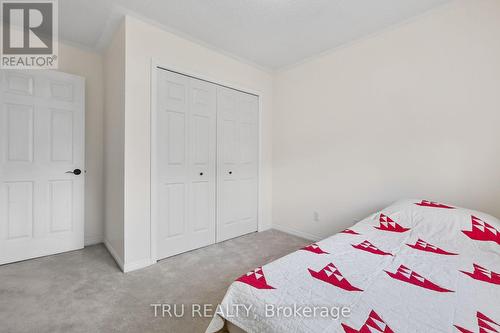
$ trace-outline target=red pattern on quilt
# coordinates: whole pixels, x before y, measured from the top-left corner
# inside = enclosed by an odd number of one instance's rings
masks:
[[[340,233],[351,234],[356,235],[360,235],[359,233],[353,230],[349,229],[346,229],[344,230]]]
[[[483,241],[491,241],[495,242],[500,245],[500,231],[497,230],[491,225],[474,216],[471,216],[472,229],[471,231],[463,230],[461,231],[470,238],[474,240]]]
[[[349,291],[364,291],[360,289],[351,285],[349,281],[348,282],[332,262],[324,267],[324,268],[317,272],[309,268],[308,270],[312,277],[340,288]]]
[[[315,243],[314,243],[300,249],[303,250],[311,252],[317,254],[329,254],[328,252],[324,251]]]
[[[474,272],[459,271],[473,278],[474,279],[494,284],[496,284],[500,285],[500,274],[487,269],[476,264],[473,264]]]
[[[404,266],[405,265],[400,265],[396,273],[388,272],[390,271],[385,271],[389,276],[395,279],[405,282],[427,289],[439,292],[453,292],[452,290],[446,289],[441,287],[426,279],[419,274]]]
[[[492,333],[496,332],[496,333],[500,332],[500,325],[482,313],[478,311],[476,314],[477,322],[479,331],[477,332],[482,333]],[[460,332],[465,333],[474,333],[473,331],[469,330],[457,325],[454,325],[455,329],[456,327]]]
[[[474,333],[474,332],[461,327],[456,325],[454,325],[460,332],[465,333]]]
[[[350,244],[355,248],[364,251],[374,254],[379,255],[387,255],[392,256],[392,254],[381,250],[377,247],[367,240],[366,240],[356,245]]]
[[[266,277],[265,279],[264,273],[261,267],[259,267],[243,275],[236,280],[237,281],[247,284],[257,289],[275,289],[275,288],[267,284]]]
[[[415,244],[405,244],[410,247],[418,250],[423,251],[439,254],[444,255],[457,255],[459,254],[455,253],[448,252],[437,247],[421,239],[418,239]]]
[[[376,312],[372,310],[369,315],[364,325],[358,330],[354,329],[347,325],[342,323],[343,330],[347,333],[371,333],[375,332],[390,333],[394,333],[392,330],[385,322]]]
[[[411,229],[409,228],[405,228],[400,225],[394,221],[389,217],[382,213],[381,212],[379,219],[379,223],[381,224],[377,227],[373,227],[375,228],[384,231],[402,233],[407,231]]]
[[[424,207],[440,208],[449,209],[455,209],[455,207],[450,206],[436,202],[424,200],[423,200],[419,203],[415,203],[416,205]]]

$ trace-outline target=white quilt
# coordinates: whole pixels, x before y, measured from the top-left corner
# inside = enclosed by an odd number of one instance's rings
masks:
[[[221,328],[227,319],[249,333],[334,332],[401,332],[477,332],[481,333],[500,332],[500,221],[484,213],[423,200],[404,200],[374,214],[341,233],[311,245],[242,276],[231,285],[221,305],[221,315],[214,317],[206,332],[211,333]],[[335,319],[331,316],[311,316],[303,311],[300,316],[268,315],[265,304],[283,308],[348,307],[351,315]],[[250,311],[242,311],[241,305],[245,305]]]

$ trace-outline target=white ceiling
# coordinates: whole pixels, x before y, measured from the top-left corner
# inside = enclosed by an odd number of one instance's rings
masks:
[[[60,39],[94,49],[101,49],[106,46],[111,35],[125,13],[131,14],[155,23],[169,30],[211,47],[269,69],[276,69],[288,66],[315,55],[413,17],[451,0],[60,0],[59,5]]]

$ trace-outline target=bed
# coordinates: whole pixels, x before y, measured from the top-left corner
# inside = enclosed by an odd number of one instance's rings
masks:
[[[230,286],[206,333],[215,333],[228,326],[230,331],[286,333],[295,332],[343,332],[348,333],[389,332],[500,332],[500,221],[489,215],[476,211],[424,200],[402,200],[372,215],[348,229],[324,240],[309,245],[289,255],[242,275]]]

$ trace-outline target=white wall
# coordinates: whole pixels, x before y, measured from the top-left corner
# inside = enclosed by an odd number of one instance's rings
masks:
[[[400,198],[426,198],[474,208],[500,217],[500,0],[458,0],[404,24],[339,49],[277,74],[274,87],[273,139],[273,221],[276,227],[315,238],[328,236]],[[313,211],[319,211],[321,221],[313,222]]]
[[[105,113],[104,117],[105,135],[105,157],[104,161],[105,179],[105,245],[123,270],[124,258],[124,139],[125,113],[125,25],[121,24],[115,33],[111,42],[104,54],[105,98]]]
[[[272,113],[272,76],[266,72],[174,35],[156,27],[131,17],[126,17],[126,93],[125,147],[125,252],[126,270],[140,267],[150,263],[150,151],[151,77],[151,57],[155,58],[166,65],[174,66],[191,72],[262,92],[263,112],[263,180],[265,191],[263,214],[263,224],[269,228],[271,224],[271,160],[272,156],[271,143]]]
[[[86,131],[85,135],[86,139],[86,149],[85,153],[86,159],[85,212],[85,245],[100,243],[103,239],[103,224],[104,210],[103,199],[104,199],[103,190],[103,87],[104,89],[102,56],[97,53],[68,45],[64,43],[59,43],[59,71],[65,72],[81,76],[85,78],[86,86],[86,97],[85,101],[86,105]]]

